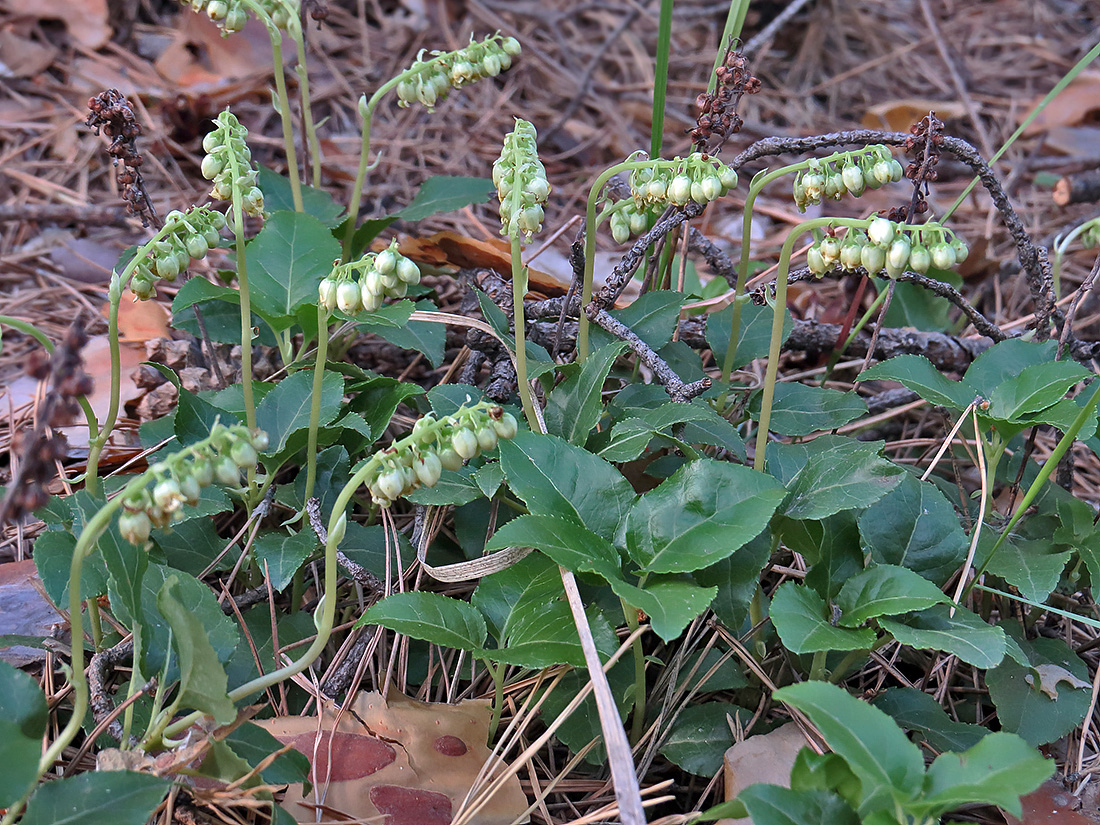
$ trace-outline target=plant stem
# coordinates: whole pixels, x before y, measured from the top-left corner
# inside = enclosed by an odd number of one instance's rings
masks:
[[[485,664],[492,677],[494,685],[494,698],[489,729],[489,734],[488,738],[490,742],[494,739],[500,723],[503,709],[503,695],[505,666],[504,662],[493,663],[486,660]]]
[[[717,84],[716,71],[724,59],[727,46],[732,40],[740,36],[746,14],[751,0],[731,0],[721,39],[718,45],[716,57],[708,83],[708,93],[714,93]]]
[[[656,54],[653,98],[650,157],[655,158],[661,155],[663,140],[663,133],[668,75],[673,5],[673,0],[661,0],[658,27],[658,37]]]
[[[327,352],[329,335],[328,324],[329,314],[325,307],[318,305],[318,343],[315,358],[306,456],[307,460],[305,490],[303,497],[303,518],[305,514],[305,506],[312,496],[316,481],[317,463],[317,448],[323,381],[327,359]]]
[[[251,322],[250,296],[248,284],[242,205],[242,196],[238,182],[240,178],[240,170],[235,155],[230,151],[228,160],[232,168],[232,205],[238,285],[240,298],[242,391],[247,425],[251,430],[256,428],[256,416],[252,380],[252,346],[253,330]]]
[[[118,318],[122,289],[120,279],[113,273],[109,293],[108,326],[108,342],[111,374],[108,407],[99,436],[89,443],[89,452],[86,464],[85,489],[90,495],[97,496],[99,491],[98,472],[99,459],[116,422],[119,406],[121,386],[121,372]]]
[[[527,376],[525,337],[525,317],[524,300],[527,290],[528,280],[526,267],[522,264],[520,240],[518,236],[511,236],[511,255],[515,342],[516,367],[518,388],[525,416],[532,431],[538,431],[539,427],[530,385]],[[521,190],[517,187],[513,191],[518,195]]]
[[[310,149],[311,178],[314,188],[321,186],[321,175],[322,171],[320,146],[312,114],[307,65],[307,53],[300,21],[297,16],[292,15],[288,32],[296,47],[297,61],[295,69],[299,84],[304,135]]]
[[[889,290],[884,289],[879,291],[875,299],[860,319],[852,328],[843,343],[834,350],[829,359],[826,370],[819,385],[824,387],[831,376],[833,370],[847,349],[874,315],[889,294]]]
[[[632,646],[632,653],[634,661],[634,706],[630,740],[632,746],[639,742],[644,732],[647,698],[645,668],[645,655],[640,636],[634,639]],[[630,606],[626,601],[620,600],[627,625],[631,634],[639,628],[638,610]]]

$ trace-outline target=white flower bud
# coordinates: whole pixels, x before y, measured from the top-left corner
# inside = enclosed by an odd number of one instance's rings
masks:
[[[881,271],[885,265],[886,252],[883,247],[872,244],[865,245],[861,252],[861,264],[866,271],[871,275],[875,275]]]
[[[922,274],[928,271],[931,264],[931,255],[928,249],[922,244],[916,244],[911,249],[909,256],[909,267],[914,271]]]
[[[723,191],[723,185],[719,178],[716,174],[712,174],[703,178],[701,185],[704,196],[708,202],[716,199],[722,195]]]
[[[948,270],[954,267],[956,262],[955,253],[950,244],[945,242],[940,242],[932,246],[930,251],[932,264],[936,269],[943,270]]]
[[[886,259],[888,268],[900,270],[905,268],[908,264],[911,250],[911,243],[908,237],[901,233],[889,246]]]
[[[419,283],[421,278],[421,274],[418,266],[411,260],[405,257],[401,257],[396,270],[398,276],[401,281],[408,285],[415,285]]]
[[[866,186],[862,171],[857,165],[850,163],[844,166],[841,173],[844,186],[852,195],[859,197],[865,190]]]
[[[466,428],[460,428],[455,431],[452,436],[452,448],[462,459],[469,459],[475,457],[478,453],[478,439],[474,432]]]
[[[426,487],[434,487],[439,480],[443,468],[439,458],[434,452],[428,451],[421,454],[420,458],[414,462],[413,468],[419,481]]]
[[[951,244],[955,259],[956,264],[962,263],[967,259],[969,252],[968,248],[965,242],[956,237]]]
[[[888,247],[894,238],[896,231],[893,222],[883,217],[876,217],[871,222],[868,228],[867,233],[871,242],[882,247]]]
[[[667,191],[667,198],[674,204],[681,207],[687,204],[691,198],[692,190],[692,181],[686,174],[679,174],[672,179]]]
[[[828,270],[828,266],[819,248],[815,246],[810,248],[807,252],[807,265],[811,272],[817,275],[822,275]]]
[[[341,282],[337,285],[336,294],[336,299],[337,307],[343,312],[347,314],[354,314],[358,312],[362,305],[361,291],[359,285],[353,281],[346,280]]]
[[[514,437],[518,430],[518,424],[514,416],[509,413],[504,412],[499,419],[492,420],[492,424],[498,436],[504,439],[510,439]]]

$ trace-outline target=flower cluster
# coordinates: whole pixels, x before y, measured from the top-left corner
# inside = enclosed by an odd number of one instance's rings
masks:
[[[1081,237],[1084,248],[1093,248],[1100,247],[1100,218],[1096,218],[1089,222],[1088,226],[1083,232]]]
[[[459,88],[487,77],[495,76],[511,67],[512,59],[521,52],[520,43],[513,37],[502,37],[497,33],[479,42],[472,40],[467,47],[448,53],[433,51],[429,59],[425,60],[423,51],[410,68],[404,72],[396,88],[399,106],[405,108],[416,100],[432,111],[437,101],[445,97],[451,88]]]
[[[932,267],[941,270],[949,270],[966,259],[968,252],[966,244],[942,225],[932,222],[919,226],[894,222],[882,217],[875,217],[869,223],[866,230],[850,230],[843,240],[829,234],[813,246],[807,253],[807,265],[814,274],[820,275],[837,266],[850,272],[861,267],[873,276],[884,270],[889,277],[896,277],[907,270],[924,274]]]
[[[228,486],[238,486],[241,481],[241,473],[256,467],[259,452],[268,448],[268,436],[261,430],[250,431],[242,425],[228,427],[216,423],[207,439],[154,464],[149,471],[122,494],[123,511],[119,518],[119,529],[122,537],[133,544],[140,545],[147,541],[153,527],[161,528],[183,519],[182,507],[197,505],[202,489],[216,482]]]
[[[206,153],[201,165],[202,176],[214,183],[209,195],[218,200],[232,199],[234,186],[240,190],[243,213],[256,217],[262,216],[264,211],[264,197],[257,185],[258,171],[252,166],[250,150],[246,142],[248,131],[227,108],[215,120],[216,128],[204,137],[203,148]]]
[[[376,454],[370,459],[378,464],[365,482],[375,504],[388,508],[393,501],[423,486],[432,487],[437,483],[444,469],[457,470],[468,459],[495,448],[499,439],[510,439],[515,436],[518,426],[515,417],[487,401],[470,407],[461,407],[452,415],[437,419],[431,413],[417,421],[410,435]]]
[[[156,212],[148,195],[140,170],[144,162],[142,155],[138,152],[136,142],[143,130],[128,100],[117,89],[109,89],[89,99],[88,104],[90,111],[84,124],[99,134],[100,130],[112,141],[107,150],[116,168],[116,177],[128,213],[139,217],[145,227],[156,220]]]
[[[188,6],[196,13],[205,13],[223,32],[223,36],[242,30],[248,19],[247,5],[241,0],[180,0],[183,4]],[[286,30],[293,20],[297,20],[299,13],[300,3],[295,0],[258,0],[256,5],[266,13],[277,28]]]
[[[643,206],[640,210],[634,199],[627,199],[616,204],[609,217],[609,223],[613,239],[618,243],[626,243],[630,238],[639,236],[646,232],[651,224],[660,214],[664,206]]]
[[[544,213],[543,207],[551,191],[544,167],[538,156],[536,141],[537,133],[534,126],[526,120],[516,118],[515,128],[505,137],[500,157],[494,162],[492,176],[500,200],[501,235],[513,236],[521,232],[527,241],[541,229]]]
[[[414,262],[398,252],[398,240],[394,239],[388,248],[377,253],[369,253],[358,260],[344,264],[336,263],[331,273],[319,283],[319,304],[330,312],[337,309],[346,314],[353,315],[361,311],[374,312],[380,308],[384,297],[403,298],[409,286],[418,284],[420,280],[420,270]]]
[[[643,167],[631,170],[630,185],[636,208],[641,210],[647,207],[672,205],[682,207],[693,201],[698,204],[704,205],[724,195],[737,185],[737,175],[735,171],[711,156],[695,152],[684,158],[676,158],[672,160],[656,160]]]
[[[871,145],[855,152],[840,153],[821,160],[813,159],[807,163],[807,168],[796,176],[793,186],[793,198],[801,213],[808,205],[820,203],[824,197],[839,201],[846,193],[858,197],[867,189],[877,189],[888,183],[901,181],[904,171],[900,163],[892,155],[888,147],[881,145]]]
[[[173,281],[189,267],[191,260],[205,257],[210,248],[216,246],[220,239],[219,231],[226,225],[224,214],[207,207],[193,207],[185,213],[175,210],[166,215],[163,238],[146,245],[147,254],[137,265],[130,283],[130,289],[137,298],[146,300],[156,296],[155,284],[158,279]]]

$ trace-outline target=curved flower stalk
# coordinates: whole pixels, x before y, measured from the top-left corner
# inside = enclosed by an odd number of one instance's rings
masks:
[[[1052,271],[1053,283],[1056,296],[1060,297],[1061,293],[1060,285],[1062,265],[1065,253],[1072,241],[1079,237],[1084,248],[1089,249],[1100,247],[1100,215],[1078,225],[1063,237],[1056,238],[1053,250]]]
[[[432,52],[428,59],[421,53],[412,66],[383,85],[369,99],[364,94],[359,100],[359,110],[362,121],[360,162],[348,207],[348,224],[343,247],[343,260],[347,261],[350,257],[368,164],[371,126],[374,111],[383,96],[391,90],[397,89],[399,107],[409,107],[413,101],[419,102],[432,112],[436,103],[445,97],[451,88],[461,88],[485,77],[495,76],[511,66],[513,58],[520,54],[521,46],[514,37],[502,37],[498,32],[480,41],[471,40],[469,46],[450,52]]]
[[[202,146],[207,153],[202,162],[202,175],[213,182],[211,196],[220,200],[232,199],[231,211],[235,240],[237,271],[240,298],[242,385],[246,422],[251,430],[256,428],[255,404],[252,385],[252,328],[243,219],[243,214],[261,218],[264,214],[264,200],[262,191],[256,185],[258,173],[251,161],[251,154],[246,142],[248,131],[227,108],[216,117],[216,128],[205,136]]]
[[[521,259],[521,241],[529,241],[542,227],[544,209],[550,190],[544,167],[537,154],[537,133],[533,125],[527,121],[517,118],[514,130],[506,136],[501,153],[493,168],[493,180],[497,189],[501,222],[501,234],[510,238],[513,289],[513,312],[516,343],[516,368],[518,389],[526,418],[533,429],[537,429],[537,417],[527,375],[526,363],[524,298],[527,292],[528,280],[527,270]]]
[[[903,171],[886,145],[874,144],[858,150],[838,152],[821,159],[813,158],[773,170],[759,172],[751,181],[744,207],[741,246],[737,280],[735,285],[730,335],[722,370],[727,387],[719,399],[719,407],[724,408],[731,381],[739,336],[742,302],[748,277],[750,257],[752,216],[755,200],[765,186],[782,176],[793,172],[798,173],[793,188],[793,196],[801,212],[809,203],[819,203],[822,197],[842,198],[846,192],[858,196],[868,188],[876,189],[883,185],[880,179],[899,177]]]
[[[596,206],[604,187],[614,175],[624,171],[630,171],[630,185],[635,211],[673,206],[681,208],[692,202],[704,205],[727,193],[737,185],[737,172],[711,156],[696,152],[684,158],[664,159],[648,159],[643,151],[638,151],[631,159],[607,169],[597,178],[590,191],[586,214],[585,269],[581,300],[582,308],[591,302],[594,269],[595,235],[597,224]],[[577,348],[577,361],[584,362],[588,352],[589,320],[583,310],[580,315]]]

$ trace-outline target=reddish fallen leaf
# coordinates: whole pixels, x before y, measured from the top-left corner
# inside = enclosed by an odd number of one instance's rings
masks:
[[[1100,113],[1100,72],[1083,72],[1055,97],[1024,130],[1024,136],[1035,136],[1056,127],[1073,126],[1085,123],[1094,123]],[[1041,100],[1041,96],[1021,112],[1021,119],[1025,118]]]
[[[15,635],[42,638],[54,637],[57,628],[67,623],[42,594],[42,586],[33,560],[27,560],[0,564],[0,636]],[[43,649],[21,645],[0,648],[0,659],[16,667],[44,660],[46,653]]]
[[[943,121],[961,118],[966,115],[965,107],[959,101],[940,101],[918,98],[906,98],[886,102],[870,107],[862,117],[862,123],[866,128],[908,132],[911,126],[932,111]]]
[[[307,756],[312,762],[310,779],[315,791],[303,800],[300,786],[292,786],[281,804],[302,823],[314,823],[316,810],[322,810],[325,819],[345,817],[388,825],[448,825],[465,801],[490,753],[486,745],[490,712],[487,702],[466,701],[456,705],[422,703],[399,695],[386,702],[376,693],[360,694],[337,724],[335,713],[325,712],[320,721],[315,717],[285,717],[257,722],[280,740]],[[481,825],[506,825],[522,814],[529,804],[514,776],[495,794],[473,819]]]
[[[1099,819],[1092,819],[1079,812],[1081,801],[1063,787],[1061,783],[1053,779],[1047,781],[1035,791],[1021,798],[1022,809],[1022,819],[1006,814],[1006,818],[1010,825],[1094,825]]]
[[[28,17],[35,20],[59,20],[64,23],[71,37],[84,46],[90,49],[96,49],[106,44],[112,33],[108,20],[108,7],[107,0],[6,0],[7,11],[15,15]]]

